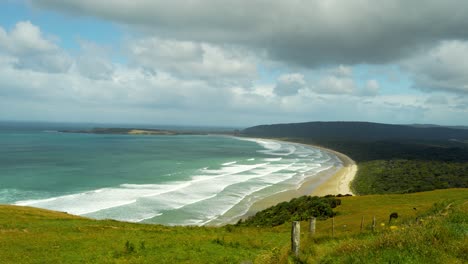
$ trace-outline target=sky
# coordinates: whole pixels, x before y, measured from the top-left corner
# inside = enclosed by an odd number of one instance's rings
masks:
[[[219,0],[0,0],[0,120],[23,121],[80,122],[244,127],[261,124],[319,121],[362,121],[399,124],[413,124],[468,125],[468,15],[468,1],[402,0],[307,0],[239,0],[235,1]]]

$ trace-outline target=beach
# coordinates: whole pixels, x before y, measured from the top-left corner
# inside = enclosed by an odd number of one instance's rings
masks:
[[[343,163],[343,167],[339,168],[333,168],[320,172],[317,176],[305,181],[297,190],[292,190],[286,191],[267,197],[252,204],[247,213],[240,217],[241,219],[245,219],[253,215],[257,212],[282,202],[292,200],[290,199],[304,195],[320,196],[344,194],[353,194],[350,185],[356,174],[358,169],[356,163],[351,158],[344,154],[327,148],[313,145],[301,144],[310,147],[318,148],[322,150],[336,155]]]
[[[357,172],[358,168],[354,160],[346,155],[333,150],[320,147],[319,148],[332,153],[336,155],[343,163],[343,167],[331,177],[321,184],[310,193],[310,195],[317,196],[322,196],[330,194],[334,195],[341,194],[353,194],[353,193],[350,187],[350,184],[353,180]]]

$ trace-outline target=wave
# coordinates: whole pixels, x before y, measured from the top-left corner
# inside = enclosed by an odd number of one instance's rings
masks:
[[[282,160],[281,156],[280,158],[266,158],[262,160],[271,162],[274,161],[272,162],[277,161],[281,161]]]
[[[125,221],[138,222],[154,222],[168,224],[190,224],[203,225],[224,214],[237,206],[240,211],[260,197],[278,192],[278,190],[292,189],[304,181],[305,177],[326,169],[328,165],[321,167],[323,162],[332,164],[332,158],[318,150],[304,147],[300,145],[267,140],[253,139],[240,139],[256,142],[266,149],[259,151],[259,157],[222,163],[220,168],[214,169],[207,167],[193,170],[193,174],[188,180],[154,184],[138,184],[128,183],[113,187],[104,188],[78,193],[65,195],[43,199],[33,199],[18,201],[14,204],[39,207],[71,213],[100,219],[109,218]]]
[[[221,164],[224,166],[228,166],[234,164],[238,163],[236,162],[238,161],[231,161],[233,162],[228,162]]]

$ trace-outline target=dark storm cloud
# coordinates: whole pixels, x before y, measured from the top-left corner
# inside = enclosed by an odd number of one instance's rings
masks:
[[[411,1],[385,0],[381,1],[361,0],[340,1],[336,0],[312,1],[293,0],[289,1],[267,1],[263,0],[251,1],[242,0],[236,1],[161,1],[139,0],[132,1],[114,0],[93,1],[89,0],[38,0],[32,2],[35,6],[102,18],[152,31],[160,36],[173,39],[219,43],[233,43],[253,48],[266,49],[268,55],[273,59],[308,67],[313,67],[321,65],[370,63],[377,64],[395,61],[410,55],[419,50],[431,47],[441,39],[468,39],[468,16],[464,13],[468,8],[468,1]]]

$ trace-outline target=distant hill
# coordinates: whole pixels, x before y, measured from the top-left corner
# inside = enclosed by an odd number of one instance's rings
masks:
[[[430,124],[412,124],[408,126],[410,126],[422,128],[428,128],[433,127],[431,128],[437,127],[441,127],[457,129],[463,129],[468,130],[468,126],[445,126]]]
[[[304,123],[277,124],[269,125],[261,125],[248,128],[243,130],[242,133],[248,136],[270,137],[309,138],[319,141],[328,140],[342,140],[365,141],[398,140],[407,140],[442,141],[451,140],[464,141],[468,140],[468,130],[443,127],[425,126],[420,127],[412,125],[397,125],[376,123],[364,122],[308,122]]]

